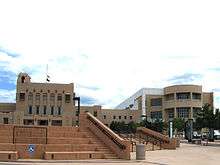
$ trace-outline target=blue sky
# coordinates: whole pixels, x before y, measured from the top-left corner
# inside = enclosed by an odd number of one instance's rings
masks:
[[[82,104],[100,104],[107,108],[114,107],[142,87],[162,87],[175,84],[194,84],[203,85],[203,91],[215,91],[215,106],[220,108],[220,20],[220,1],[189,0],[181,1],[168,1],[122,0],[92,0],[71,1],[65,0],[32,1],[26,0],[14,1],[10,0],[0,1],[0,102],[15,102],[16,75],[20,72],[26,72],[30,74],[33,82],[45,82],[46,67],[48,63],[51,82],[69,83],[73,82],[75,86],[75,91],[82,99]]]

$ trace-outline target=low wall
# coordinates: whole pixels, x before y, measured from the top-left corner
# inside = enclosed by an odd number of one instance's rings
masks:
[[[123,159],[130,159],[130,141],[126,140],[123,139],[116,134],[110,129],[106,126],[100,121],[92,115],[89,113],[83,113],[85,114],[80,114],[80,127],[88,128],[89,129],[107,146],[120,158]]]

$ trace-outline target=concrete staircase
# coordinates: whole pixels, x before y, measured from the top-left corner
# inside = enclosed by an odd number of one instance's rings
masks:
[[[58,160],[66,160],[89,159],[130,159],[130,154],[129,141],[124,140],[114,134],[111,130],[90,114],[81,115],[81,125],[78,127],[69,127],[51,126],[47,127],[43,126],[29,126],[7,125],[0,125],[0,161],[10,161],[20,159],[35,159]]]

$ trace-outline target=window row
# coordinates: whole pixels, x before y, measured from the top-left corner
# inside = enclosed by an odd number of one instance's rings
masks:
[[[28,109],[28,114],[33,114],[40,115],[38,114],[49,115],[61,115],[62,113],[62,108],[60,106],[56,108],[53,106],[49,107],[45,106],[42,107],[38,106],[37,105],[34,109],[33,106],[29,106]]]
[[[162,98],[154,98],[152,99],[151,100],[151,106],[162,106]]]
[[[192,95],[191,97],[191,92],[190,94],[190,92],[182,92],[180,93],[176,93],[176,98],[177,100],[186,99],[191,99],[191,98],[192,96],[192,98],[193,99],[197,100],[201,100],[201,93],[192,93]],[[174,93],[169,94],[165,95],[165,101],[174,100],[175,96],[174,98]]]
[[[122,116],[117,116],[119,117],[118,118],[120,121],[122,119]],[[126,120],[128,117],[127,116],[123,116],[123,120],[124,118]],[[133,117],[131,116],[129,116],[129,119],[132,120]],[[103,115],[103,118],[106,119],[106,115]],[[115,116],[113,116],[113,119],[115,119],[118,117]]]
[[[57,100],[58,101],[62,101],[63,99],[63,94],[58,94],[57,93],[56,98],[55,98],[55,94],[53,93],[49,94],[45,93],[41,94],[42,93],[36,93],[35,96],[35,101],[38,102],[43,101],[43,103],[47,103],[49,98],[50,102],[55,102],[55,99]],[[70,103],[71,101],[71,95],[69,94],[65,94],[64,97],[65,97],[65,101],[66,103]],[[25,101],[25,93],[20,93],[19,96],[19,100],[21,101]],[[33,102],[33,93],[30,93],[29,91],[28,96],[28,100],[29,102]]]
[[[151,112],[151,119],[162,119],[162,112],[161,111],[157,111],[155,112]]]

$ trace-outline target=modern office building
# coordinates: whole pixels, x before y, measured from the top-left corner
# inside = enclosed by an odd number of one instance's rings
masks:
[[[174,86],[169,86],[162,89],[158,88],[145,88],[141,89],[116,107],[118,109],[136,110],[140,110],[142,118],[147,117],[148,120],[162,119],[166,121],[170,120],[174,118],[194,118],[197,112],[201,109],[204,104],[209,104],[213,107],[213,92],[202,92],[202,86],[198,85],[172,85]]]
[[[194,85],[176,85],[174,86],[166,87],[162,89],[148,88],[143,88],[127,99],[114,109],[102,109],[102,107],[97,105],[91,106],[80,106],[80,112],[88,111],[99,119],[105,124],[109,126],[112,121],[124,121],[126,124],[132,121],[136,122],[140,122],[143,118],[147,117],[147,120],[162,119],[167,121],[175,117],[188,118],[193,118],[196,111],[200,110],[205,103],[207,103],[213,106],[213,93],[206,93],[202,91],[202,86]],[[20,73],[17,78],[16,95],[16,103],[0,103],[0,123],[8,124],[31,125],[73,126],[78,124],[79,116],[78,108],[74,100],[75,96],[73,83],[67,84],[45,83],[39,83],[31,82],[31,77],[26,73]]]

